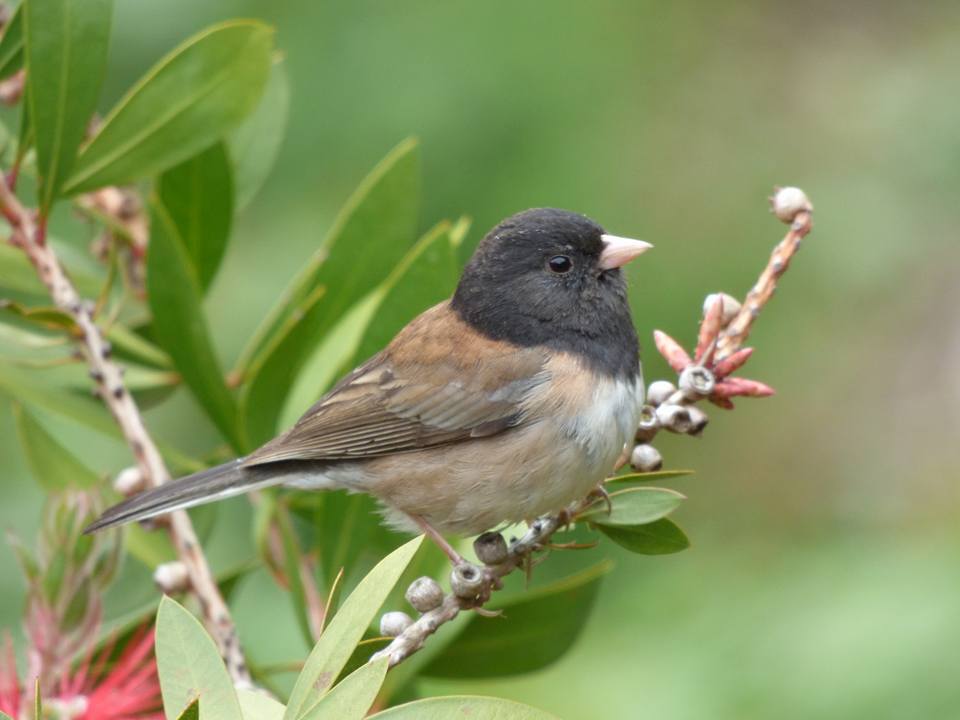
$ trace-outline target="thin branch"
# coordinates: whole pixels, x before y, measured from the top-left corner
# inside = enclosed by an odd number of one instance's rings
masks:
[[[660,429],[697,436],[707,424],[706,414],[695,404],[706,399],[722,407],[732,408],[731,396],[763,397],[774,392],[761,382],[730,376],[746,362],[753,350],[742,347],[759,312],[771,298],[778,281],[787,268],[800,243],[812,228],[812,205],[798,188],[777,188],[771,201],[774,214],[791,227],[786,236],[775,248],[767,264],[743,305],[728,295],[718,294],[707,297],[696,348],[692,356],[667,334],[655,330],[656,347],[679,376],[676,384],[661,380],[650,384],[632,454],[628,444],[615,469],[629,462],[639,471],[658,470],[662,462],[658,451],[649,444]],[[502,536],[493,532],[480,536],[474,546],[484,566],[463,563],[454,567],[451,577],[452,593],[444,594],[430,578],[419,578],[407,592],[407,600],[423,614],[397,634],[388,646],[371,656],[371,661],[387,656],[392,667],[420,650],[431,635],[466,609],[489,615],[483,607],[495,591],[502,589],[502,578],[519,568],[530,571],[534,553],[551,547],[551,537],[600,500],[610,501],[602,487],[558,514],[546,515],[532,522],[524,536],[505,547]],[[500,543],[501,553],[481,547],[485,539]]]
[[[111,358],[111,348],[93,319],[94,303],[82,299],[63,269],[52,247],[43,241],[43,228],[36,223],[33,213],[20,203],[5,179],[0,178],[0,210],[12,228],[10,242],[26,253],[57,307],[71,316],[77,327],[80,346],[99,394],[117,422],[144,478],[150,486],[158,486],[170,480],[170,474],[156,445],[147,431],[137,405],[124,385],[122,369]],[[233,621],[204,555],[188,515],[183,510],[170,514],[167,528],[180,560],[188,569],[191,590],[198,599],[207,627],[216,640],[234,681],[241,684],[250,684],[250,678]]]

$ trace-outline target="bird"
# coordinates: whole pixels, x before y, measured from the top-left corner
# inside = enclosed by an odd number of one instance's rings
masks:
[[[580,213],[552,208],[535,208],[507,217],[485,235],[465,267],[452,297],[424,311],[405,326],[384,349],[345,376],[291,427],[250,454],[137,494],[106,510],[85,532],[92,532],[272,486],[367,493],[381,503],[385,522],[396,530],[427,534],[456,562],[463,561],[444,536],[474,536],[503,523],[518,523],[561,509],[599,487],[635,435],[644,396],[638,339],[631,314],[622,266],[652,247],[650,243],[606,233],[600,225]]]

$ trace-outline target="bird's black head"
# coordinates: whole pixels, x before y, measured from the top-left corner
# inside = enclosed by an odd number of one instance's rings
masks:
[[[524,346],[543,345],[577,354],[596,370],[610,376],[634,377],[638,367],[638,344],[629,309],[625,282],[619,267],[650,246],[644,243],[606,235],[600,226],[583,215],[559,209],[531,209],[504,220],[485,236],[465,269],[451,304],[462,319],[489,337],[506,340]]]

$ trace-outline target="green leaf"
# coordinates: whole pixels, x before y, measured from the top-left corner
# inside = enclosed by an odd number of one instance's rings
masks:
[[[298,720],[364,720],[382,686],[388,668],[389,658],[382,658],[374,662],[363,665],[344,679],[325,695],[311,708],[299,716]]]
[[[252,445],[259,444],[274,434],[279,416],[289,390],[307,355],[344,312],[385,279],[412,244],[419,212],[420,190],[419,156],[416,141],[408,140],[398,146],[366,178],[341,212],[330,234],[255,335],[239,366],[248,383],[241,401],[247,441]],[[324,298],[297,320],[296,313],[306,299],[320,288],[325,290]],[[270,341],[292,318],[296,322],[280,343]]]
[[[487,618],[473,614],[457,636],[448,642],[444,651],[422,670],[422,674],[437,677],[464,678],[495,677],[530,672],[547,666],[559,659],[574,643],[585,625],[591,611],[603,577],[612,567],[612,563],[607,560],[572,576],[499,604],[491,604],[490,609],[503,609],[503,617]]]
[[[0,712],[0,720],[14,720],[10,716],[5,713],[1,711]]]
[[[169,213],[193,267],[201,289],[206,291],[218,269],[227,246],[233,214],[233,183],[230,164],[225,145],[220,141],[165,172],[158,178],[157,191],[162,203]]]
[[[199,707],[199,699],[190,704],[179,716],[177,720],[200,720]]]
[[[286,70],[282,59],[274,59],[269,79],[258,106],[231,135],[228,142],[229,154],[232,159],[236,181],[236,203],[238,208],[243,208],[257,193],[271,172],[280,149],[287,123],[290,91]]]
[[[421,700],[394,707],[371,716],[369,720],[557,720],[556,716],[535,708],[508,700],[475,696],[447,696]]]
[[[74,166],[78,149],[96,105],[105,71],[113,6],[112,0],[24,0],[25,55],[27,68],[27,98],[37,154],[41,214],[46,214]]]
[[[224,436],[236,447],[240,444],[236,426],[235,402],[228,389],[209,334],[203,311],[200,288],[179,232],[164,206],[156,199],[151,205],[151,239],[147,259],[147,286],[149,303],[153,316],[153,328],[157,342],[168,353],[187,386]]]
[[[256,106],[268,79],[274,30],[260,21],[242,20],[218,24],[192,37],[171,52],[141,78],[110,112],[95,136],[82,150],[64,190],[69,193],[83,192],[107,185],[126,183],[164,171],[212,144],[238,125]]]
[[[119,430],[107,411],[101,404],[89,397],[82,397],[67,393],[42,381],[36,373],[28,373],[7,363],[0,362],[0,393],[17,400],[28,406],[37,406],[69,418],[111,437],[120,437]]]
[[[42,488],[47,491],[63,490],[67,488],[80,488],[89,489],[97,486],[100,480],[96,474],[88,468],[75,456],[55,440],[30,414],[19,405],[15,405],[14,410],[17,434],[29,468],[34,477]]]
[[[238,696],[243,713],[243,720],[282,720],[285,707],[280,703],[261,692],[241,688],[237,690]]]
[[[456,251],[457,239],[453,235],[449,223],[443,222],[431,229],[410,249],[380,286],[350,309],[306,361],[290,391],[281,416],[281,425],[292,425],[316,399],[318,394],[339,376],[348,372],[384,347],[401,328],[422,311],[448,297],[455,290],[458,274]]]
[[[576,517],[580,520],[586,520],[597,525],[611,526],[630,526],[653,522],[664,517],[677,508],[686,497],[680,493],[669,489],[651,487],[638,487],[621,490],[609,495],[612,509],[609,513],[606,503],[601,500]]]
[[[605,481],[607,485],[630,485],[640,483],[644,483],[687,476],[694,474],[694,470],[682,469],[677,469],[673,470],[663,470],[641,473],[630,473],[609,478]]]
[[[198,697],[203,705],[203,720],[236,720],[241,717],[240,705],[228,674],[215,644],[194,616],[166,595],[161,600],[157,616],[155,652],[166,718],[175,718]]]
[[[638,554],[651,555],[667,554],[679,552],[689,547],[690,543],[684,532],[677,525],[667,518],[663,518],[654,522],[640,525],[623,527],[598,525],[597,529],[612,540],[626,549]]]
[[[281,537],[284,560],[284,573],[287,578],[291,598],[302,635],[307,645],[313,644],[315,640],[311,628],[304,579],[301,574],[300,560],[302,556],[300,545],[294,530],[289,511],[283,504],[272,501],[274,517]]]
[[[6,27],[0,40],[0,80],[8,78],[23,67],[24,44],[23,31],[23,3],[15,10]]]
[[[406,543],[381,561],[360,583],[343,604],[331,621],[308,657],[291,693],[284,720],[294,720],[301,717],[331,686],[348,660],[388,594],[416,552],[423,540],[422,536]]]

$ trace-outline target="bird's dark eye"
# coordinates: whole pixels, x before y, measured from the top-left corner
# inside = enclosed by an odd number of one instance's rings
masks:
[[[548,268],[553,272],[559,274],[564,274],[572,270],[573,264],[569,257],[562,255],[558,255],[550,258],[548,262]]]

